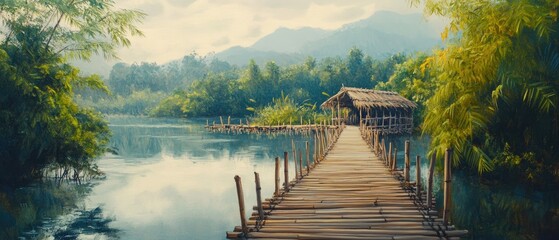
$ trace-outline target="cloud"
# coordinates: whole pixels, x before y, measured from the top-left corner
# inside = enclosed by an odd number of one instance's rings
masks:
[[[165,11],[163,3],[159,1],[147,1],[140,4],[138,4],[138,8],[142,10],[145,13],[151,18],[158,17],[163,15]]]
[[[187,7],[189,6],[197,0],[167,0],[167,2],[171,5],[175,7]]]
[[[132,38],[132,49],[122,49],[120,56],[125,62],[138,62],[143,61],[163,63],[180,58],[186,53],[195,51],[201,54],[221,51],[236,45],[249,46],[262,37],[273,32],[280,27],[292,28],[311,27],[327,29],[339,28],[345,24],[368,17],[378,10],[389,10],[406,13],[421,10],[409,8],[409,3],[405,0],[311,0],[307,1],[295,0],[240,0],[234,1],[220,0],[119,0],[117,6],[122,8],[137,9],[150,14],[139,27],[144,31],[145,37],[141,38],[137,37]]]
[[[230,43],[230,39],[227,37],[223,37],[217,40],[212,43],[212,46],[217,47],[219,47],[227,44]]]

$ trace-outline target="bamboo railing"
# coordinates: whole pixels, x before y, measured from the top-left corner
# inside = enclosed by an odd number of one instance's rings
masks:
[[[254,213],[247,220],[244,211],[244,202],[240,177],[234,176],[237,184],[241,224],[226,234],[227,238],[236,239],[274,238],[279,239],[420,239],[452,239],[467,235],[468,231],[456,229],[450,222],[450,206],[451,202],[450,189],[450,166],[445,167],[444,207],[442,219],[434,207],[433,184],[434,158],[431,158],[426,187],[424,192],[421,175],[420,158],[416,155],[416,174],[414,183],[410,178],[410,142],[406,141],[404,148],[404,167],[398,170],[397,147],[391,142],[387,146],[381,131],[370,131],[366,128],[357,129],[353,126],[351,131],[359,133],[366,144],[353,142],[357,139],[346,135],[341,138],[343,127],[337,128],[322,128],[313,130],[315,149],[311,162],[308,141],[305,145],[307,167],[303,168],[303,150],[291,149],[295,173],[294,180],[288,181],[289,153],[284,151],[284,185],[280,187],[280,169],[279,158],[275,158],[275,190],[272,197],[261,201],[260,192],[259,175],[255,173],[257,196],[257,205],[253,207]],[[450,149],[444,162],[450,163]]]

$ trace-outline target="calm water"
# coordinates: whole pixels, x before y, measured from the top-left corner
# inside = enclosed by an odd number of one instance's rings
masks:
[[[252,213],[251,206],[255,205],[254,172],[260,173],[264,198],[273,193],[274,157],[282,155],[284,150],[291,151],[291,138],[301,147],[308,138],[300,136],[232,135],[205,132],[203,128],[204,121],[171,120],[124,117],[110,117],[113,136],[111,146],[118,151],[118,155],[108,154],[98,161],[99,166],[106,174],[106,178],[82,185],[42,183],[12,191],[0,190],[0,239],[22,238],[29,239],[224,239],[225,232],[240,224],[235,188],[233,177],[237,174],[242,177],[248,214]],[[558,235],[559,212],[556,194],[536,192],[520,188],[490,188],[480,183],[477,179],[456,173],[454,177],[454,217],[456,226],[472,231],[471,238],[494,239],[552,238]],[[426,143],[425,139],[414,139],[411,152],[423,156]],[[403,150],[403,139],[393,139]],[[440,182],[436,175],[435,186],[439,190]],[[421,168],[426,172],[426,160]],[[399,151],[399,160],[404,154]],[[289,176],[293,176],[292,168]]]

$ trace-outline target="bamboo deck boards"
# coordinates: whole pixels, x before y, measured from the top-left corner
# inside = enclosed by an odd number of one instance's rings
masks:
[[[250,230],[245,236],[238,226],[234,232],[227,232],[227,238],[270,239],[436,239],[457,238],[468,233],[450,227],[444,227],[436,212],[427,210],[415,197],[413,190],[401,182],[398,174],[391,172],[378,157],[374,155],[361,136],[359,128],[347,126],[325,159],[315,166],[307,176],[295,182],[290,190],[262,203],[266,216],[264,221],[258,221],[258,215],[256,211],[249,220]]]

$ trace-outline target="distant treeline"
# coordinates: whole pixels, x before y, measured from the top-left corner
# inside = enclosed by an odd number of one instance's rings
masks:
[[[112,70],[107,83],[111,91],[110,95],[101,95],[83,92],[79,99],[82,104],[93,106],[102,112],[112,114],[124,114],[147,115],[163,117],[245,116],[272,103],[274,99],[279,99],[286,95],[296,104],[319,105],[331,95],[337,93],[342,86],[389,89],[392,85],[386,83],[394,73],[396,68],[411,57],[403,54],[396,54],[381,60],[364,55],[360,49],[352,48],[346,57],[334,57],[318,60],[309,56],[303,63],[284,67],[278,65],[273,61],[260,66],[251,60],[246,67],[239,68],[217,59],[210,59],[194,54],[186,56],[181,60],[164,65],[145,63],[128,65],[123,63],[116,64]]]

